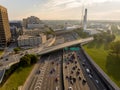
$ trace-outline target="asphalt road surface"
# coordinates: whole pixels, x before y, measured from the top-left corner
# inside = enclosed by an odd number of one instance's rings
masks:
[[[92,86],[91,88],[94,88],[94,90],[109,90],[108,87],[104,81],[102,81],[101,77],[100,77],[90,63],[83,53],[81,49],[80,51],[77,52],[77,54],[79,57],[79,61],[83,70],[88,82],[89,82],[89,86],[93,85]],[[90,72],[86,72],[88,71],[85,69],[89,69]]]
[[[64,59],[63,64],[63,70],[64,80],[64,84],[65,90],[70,90],[68,89],[73,90],[90,90],[90,89],[84,76],[82,72],[82,70],[79,63],[78,62],[76,54],[74,51],[64,51],[63,61]],[[72,57],[73,54],[75,57],[74,59],[70,58]]]
[[[62,86],[60,85],[62,85],[61,76],[61,66],[62,62],[61,64],[62,58],[62,51],[57,51],[59,52],[54,52],[47,55],[43,55],[41,58],[41,60],[38,70],[35,71],[37,71],[34,76],[32,82],[29,87],[28,90],[62,90]]]

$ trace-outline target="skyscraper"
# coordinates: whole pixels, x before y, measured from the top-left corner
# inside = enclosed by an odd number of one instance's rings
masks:
[[[83,29],[86,30],[87,28],[87,9],[85,9],[85,12],[83,24],[84,24]]]
[[[1,46],[4,47],[8,44],[9,41],[10,43],[11,35],[10,28],[9,24],[8,17],[7,9],[2,6],[0,6],[0,48]]]

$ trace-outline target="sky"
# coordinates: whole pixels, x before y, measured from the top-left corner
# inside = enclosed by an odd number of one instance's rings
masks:
[[[31,16],[36,16],[40,18],[42,20],[81,20],[81,18],[83,14],[82,12],[85,12],[83,11],[86,7],[88,10],[88,20],[120,20],[120,0],[0,0],[0,5],[1,5],[7,8],[8,12],[9,20],[22,20],[24,18]]]

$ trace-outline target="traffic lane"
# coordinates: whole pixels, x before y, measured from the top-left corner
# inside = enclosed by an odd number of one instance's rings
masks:
[[[46,70],[45,78],[43,82],[42,87],[43,87],[42,90],[48,90],[46,89],[51,90],[55,90],[56,88],[59,84],[58,85],[55,81],[55,78],[58,76],[58,77],[61,76],[57,74],[61,74],[59,73],[60,71],[59,67],[60,69],[60,64],[58,68],[57,63],[59,63],[59,59],[58,61],[59,57],[58,59],[59,54],[57,55],[55,54],[54,56],[50,58],[48,62],[49,62],[49,67],[47,67],[47,72]],[[50,73],[50,72],[54,67],[55,71],[55,72],[51,74]],[[54,64],[51,63],[55,62],[54,63]],[[57,66],[57,67],[56,68],[56,66]]]
[[[42,72],[43,65],[44,67],[45,61],[43,60],[48,59],[48,57],[44,58],[42,56],[40,60],[37,64],[38,66],[36,68],[33,74],[33,77],[30,79],[34,80],[34,81],[27,83],[28,87],[27,90],[34,90],[36,82],[37,82],[39,75],[40,74],[39,71],[40,69]],[[41,62],[42,61],[44,62]]]
[[[82,64],[83,63],[85,62],[83,61],[82,60],[78,58],[79,63],[81,68],[83,71],[84,76],[85,76],[87,81],[90,88],[90,89],[94,90],[98,90],[93,82],[86,72],[86,70]]]
[[[39,63],[42,61],[39,61],[43,59],[43,58],[42,56],[38,62],[37,62],[32,71],[30,74],[30,75],[27,79],[22,89],[25,90],[33,90],[34,84],[37,80],[37,74],[39,73],[37,73],[40,66],[42,66],[42,63]]]
[[[107,89],[104,84],[103,81],[101,81],[101,78],[97,75],[97,73],[94,71],[94,69],[92,69],[92,66],[87,61],[86,57],[83,54],[82,52],[80,52],[80,57],[83,61],[85,63],[86,67],[84,67],[85,69],[89,68],[93,77],[92,80],[93,82],[96,86],[98,90],[101,90],[102,89],[102,90],[107,90]],[[96,80],[98,80],[96,81]],[[87,73],[88,74],[88,73]],[[98,82],[97,82],[98,81]]]
[[[59,72],[56,68],[56,71],[54,72],[54,74],[50,74],[50,70],[56,67],[56,65],[51,65],[51,62],[50,62],[50,65],[51,67],[50,66],[47,73],[45,78],[46,78],[46,81],[43,82],[47,82],[48,81],[47,85],[48,85],[49,90],[54,90],[56,88],[56,82],[55,82],[55,78],[57,77],[57,71]],[[49,81],[48,81],[49,80]]]
[[[80,90],[81,88],[83,88],[82,90],[84,89],[84,90],[89,90],[88,86],[86,86],[88,84],[84,85],[82,83],[78,83],[81,82],[77,79],[78,77],[75,77],[76,76],[76,72],[77,72],[76,69],[75,72],[74,71],[72,71],[72,67],[77,66],[79,68],[80,67],[79,64],[77,63],[78,64],[70,63],[68,64],[66,69],[64,69],[66,65],[64,62],[63,67],[64,67],[63,70],[64,70],[64,80],[66,80],[66,77],[65,76],[72,76],[73,77],[76,78],[76,81],[75,84],[72,85],[71,84],[70,82],[64,81],[66,86],[65,88],[65,90],[68,89],[69,87],[73,87],[73,90]],[[85,79],[82,73],[82,71],[80,72],[81,74],[80,76],[81,76],[81,78]],[[66,51],[68,54],[71,54],[68,51]],[[71,70],[73,73],[71,74]],[[77,59],[75,59],[77,61]],[[67,73],[66,73],[67,72]],[[71,85],[71,86],[70,85]]]
[[[45,73],[46,69],[48,65],[48,62],[45,62],[45,63],[41,70],[39,75],[38,76],[38,80],[36,82],[34,89],[35,90],[41,89],[41,87]]]
[[[102,89],[101,88],[100,86],[100,89],[98,85],[95,81],[94,83],[95,80],[99,80],[93,72],[95,71],[92,72],[91,70],[92,74],[91,74],[94,79],[92,79],[90,78],[88,72],[87,74],[86,69],[88,69],[92,70],[88,63],[84,61],[87,61],[86,60],[85,58],[81,58],[83,61],[84,64],[85,62],[86,67],[83,67],[87,77],[90,79],[88,80],[92,80],[92,81],[96,87],[97,89],[98,90]]]

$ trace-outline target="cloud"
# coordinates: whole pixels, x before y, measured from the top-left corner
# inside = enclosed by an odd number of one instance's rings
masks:
[[[104,19],[108,18],[112,19],[113,18],[118,19],[116,18],[120,19],[120,11],[119,13],[120,7],[120,0],[37,0],[24,0],[26,1],[20,0],[22,1],[16,0],[0,0],[0,3],[7,8],[8,8],[9,16],[12,19],[22,19],[23,17],[27,17],[33,15],[38,17],[42,19],[80,19],[81,17],[82,10],[84,4],[84,8],[88,8],[88,18],[91,19]],[[21,2],[25,2],[21,4],[23,5],[21,6],[20,4]],[[29,1],[29,3],[27,2]],[[119,11],[116,11],[117,10]]]

